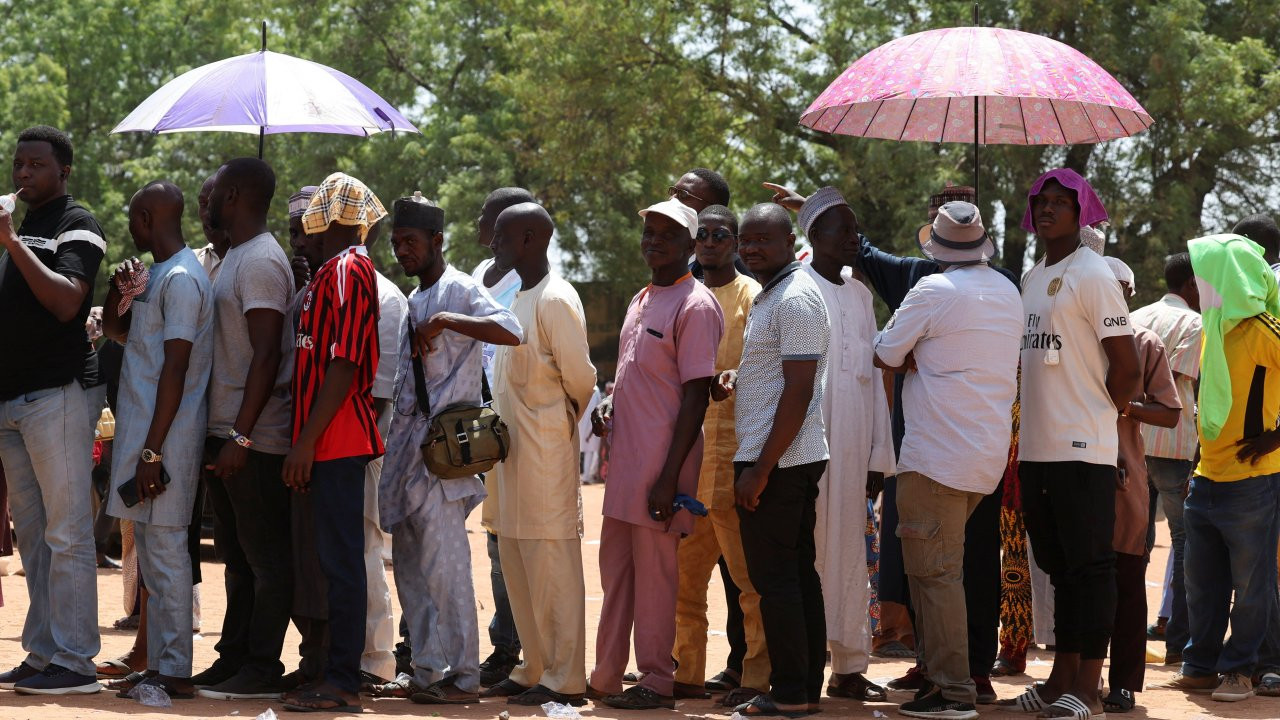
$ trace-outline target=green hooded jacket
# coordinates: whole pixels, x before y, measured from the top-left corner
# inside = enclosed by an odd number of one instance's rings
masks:
[[[1223,338],[1242,321],[1265,312],[1280,317],[1280,292],[1275,274],[1264,259],[1262,247],[1250,239],[1234,234],[1218,234],[1190,240],[1188,248],[1199,291],[1203,330],[1201,373],[1198,400],[1199,431],[1204,439],[1217,439],[1231,411],[1231,385]]]

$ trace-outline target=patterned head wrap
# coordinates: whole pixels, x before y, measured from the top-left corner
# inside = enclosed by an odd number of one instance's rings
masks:
[[[360,243],[364,242],[370,227],[388,214],[374,193],[359,180],[341,172],[335,172],[325,179],[316,191],[302,217],[303,229],[308,234],[317,234],[324,231],[333,223],[359,227]]]
[[[823,213],[832,208],[840,206],[848,207],[848,203],[839,191],[835,187],[827,186],[817,191],[807,199],[800,209],[797,218],[807,238],[810,234],[810,228]]]
[[[305,186],[289,198],[288,205],[289,218],[301,218],[308,207],[311,199],[317,190],[317,186]]]

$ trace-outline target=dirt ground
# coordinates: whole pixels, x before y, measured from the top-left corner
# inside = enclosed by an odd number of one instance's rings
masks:
[[[62,720],[73,718],[234,718],[250,720],[269,709],[285,715],[276,701],[225,702],[201,699],[175,702],[173,709],[154,710],[104,692],[94,696],[60,697],[26,696],[0,691],[0,719]],[[1138,695],[1139,707],[1126,717],[1162,719],[1201,718],[1280,718],[1280,698],[1254,698],[1235,704],[1217,703],[1208,698],[1153,688]],[[415,705],[407,700],[364,700],[364,715],[372,714],[459,718],[495,718],[505,710],[513,718],[545,716],[540,709],[508,707],[503,700],[488,700],[471,706],[453,707]],[[595,627],[602,598],[597,563],[603,486],[587,486],[583,491],[586,526],[584,556],[586,568],[588,634],[587,667],[592,667]],[[120,657],[132,644],[132,633],[114,630],[111,623],[122,615],[121,572],[98,570],[98,583],[102,648],[99,658]],[[195,667],[198,672],[212,662],[225,602],[219,565],[205,563],[202,593],[204,626],[195,643]],[[5,604],[0,610],[0,665],[8,669],[23,659],[19,638],[28,603],[22,577],[3,577]],[[475,512],[471,522],[471,541],[483,658],[490,650],[484,628],[492,612],[484,538]],[[656,711],[645,714],[589,706],[581,709],[583,718],[685,717],[690,718],[727,718],[729,714],[709,701],[680,701],[675,711]],[[833,718],[872,718],[895,715],[896,704],[910,698],[905,694],[891,694],[889,703],[863,703],[823,699],[822,716]],[[718,576],[712,580],[708,669],[713,672],[728,652],[723,631],[725,612]],[[1047,678],[1053,655],[1040,651],[1029,658],[1028,675],[994,683],[1000,697],[1012,697],[1033,679]],[[1163,522],[1147,581],[1150,608],[1159,603],[1159,584],[1168,550],[1168,536]],[[909,666],[908,662],[873,659],[868,675],[880,683],[902,674]],[[1172,668],[1149,664],[1146,681],[1150,687],[1173,676]],[[298,635],[292,627],[286,642],[284,663],[290,668],[296,665]],[[1000,712],[989,706],[978,707],[984,717],[1021,717],[1018,713]],[[1154,650],[1163,651],[1163,643],[1151,645]]]

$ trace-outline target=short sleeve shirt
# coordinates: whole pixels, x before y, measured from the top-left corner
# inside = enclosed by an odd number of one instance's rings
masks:
[[[1100,342],[1109,337],[1133,336],[1128,311],[1119,285],[1106,262],[1092,250],[1082,247],[1048,268],[1039,262],[1024,278],[1022,292],[1025,319],[1021,349],[1021,417],[1018,460],[1036,462],[1077,461],[1115,467],[1118,453],[1117,412],[1106,386],[1109,362]],[[1058,364],[1045,364],[1056,354]]]
[[[709,404],[704,421],[704,431],[706,447],[699,481],[698,498],[707,508],[732,508],[734,504],[734,469],[732,463],[738,447],[735,426],[736,395],[731,394],[727,399]],[[720,342],[716,358],[716,373],[737,368],[741,359],[747,319],[754,299],[760,290],[760,285],[751,277],[739,274],[731,283],[711,289],[720,305],[724,316],[725,332]]]
[[[291,446],[292,435],[291,396],[293,335],[288,311],[294,292],[293,276],[285,253],[270,233],[263,233],[227,251],[212,287],[215,311],[213,354],[213,370],[210,382],[208,432],[210,436],[226,437],[238,415],[253,354],[245,313],[255,309],[273,310],[285,316],[284,331],[280,339],[283,356],[273,390],[252,431],[235,428],[251,436],[256,450],[273,454],[286,454]]]
[[[1198,446],[1195,412],[1195,383],[1199,376],[1202,338],[1202,322],[1200,314],[1190,308],[1183,299],[1174,294],[1166,294],[1160,301],[1134,311],[1131,315],[1132,323],[1137,327],[1148,328],[1158,336],[1163,344],[1183,408],[1177,425],[1172,429],[1143,424],[1141,431],[1146,454],[1154,457],[1190,460],[1194,457]]]
[[[383,455],[383,444],[377,425],[371,392],[379,360],[377,280],[373,264],[361,247],[346,249],[323,264],[305,290],[296,338],[293,386],[294,407],[293,436],[294,443],[307,421],[331,363],[338,358],[356,365],[355,375],[337,412],[322,432],[316,444],[315,460],[322,461],[353,457],[370,457]]]
[[[405,325],[408,308],[407,297],[394,283],[376,270],[379,311],[378,327],[379,355],[377,371],[373,382],[372,393],[374,398],[389,400],[394,397],[394,383],[398,365],[399,345],[405,334]]]
[[[755,298],[746,327],[743,353],[737,377],[735,418],[739,447],[734,459],[738,462],[756,462],[772,428],[775,412],[784,387],[782,362],[816,360],[818,364],[813,393],[800,431],[780,458],[777,467],[782,468],[822,461],[829,457],[822,412],[827,373],[830,327],[826,306],[820,290],[808,274],[800,271],[802,265],[797,261],[781,271]]]
[[[86,282],[89,289],[74,317],[65,322],[59,321],[38,299],[8,253],[0,257],[0,332],[6,339],[0,354],[0,400],[8,400],[29,392],[64,385],[80,377],[92,352],[84,326],[93,300],[94,283],[106,248],[103,233],[94,216],[67,194],[27,212],[17,231],[20,242],[27,246],[41,263],[57,274]]]
[[[665,523],[653,521],[648,514],[648,495],[663,469],[678,415],[685,382],[715,376],[715,357],[724,326],[722,311],[711,291],[688,275],[670,287],[648,286],[630,302],[621,333],[615,386],[610,451],[610,468],[603,507],[604,516],[663,532]],[[680,472],[676,492],[695,496],[703,450],[701,431]],[[669,532],[692,532],[692,517],[686,511],[676,514]]]

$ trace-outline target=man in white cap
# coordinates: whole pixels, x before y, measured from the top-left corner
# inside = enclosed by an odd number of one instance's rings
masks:
[[[676,200],[666,200],[639,212],[645,220],[640,248],[651,273],[651,283],[631,300],[621,334],[614,395],[593,412],[593,432],[604,435],[608,419],[612,417],[611,470],[604,501],[600,551],[601,582],[604,592],[596,644],[596,665],[590,677],[586,695],[618,709],[675,708],[672,651],[675,638],[675,610],[678,585],[677,554],[679,538],[692,530],[692,514],[676,512],[676,494],[695,496],[702,455],[702,427],[723,326],[722,311],[710,290],[694,280],[687,266],[698,227],[697,212]],[[638,669],[645,675],[640,683],[621,693],[633,627]]]
[[[998,487],[1010,446],[1009,420],[1017,391],[1017,375],[1022,327],[1022,304],[1017,289],[987,264],[995,250],[974,204],[955,200],[941,206],[932,226],[925,225],[917,236],[923,253],[941,265],[944,272],[924,277],[911,289],[876,341],[876,365],[904,374],[903,409],[907,427],[898,463],[899,531],[916,619],[918,646],[932,690],[901,706],[899,712],[914,717],[976,718],[976,686],[969,671],[967,634],[954,632],[965,625],[967,615],[963,576],[965,525],[980,501]]]
[[[818,572],[822,579],[832,676],[827,688],[828,696],[880,701],[886,698],[884,689],[863,677],[869,663],[871,644],[868,612],[869,588],[864,537],[866,498],[878,496],[885,476],[893,476],[895,464],[888,405],[880,375],[874,368],[872,344],[877,330],[870,291],[847,270],[858,264],[859,245],[857,217],[838,190],[828,186],[811,195],[800,209],[797,218],[811,246],[811,262],[804,267],[822,294],[831,321],[827,369],[827,391],[823,397],[823,418],[831,451],[827,468],[819,483],[815,537]]]

